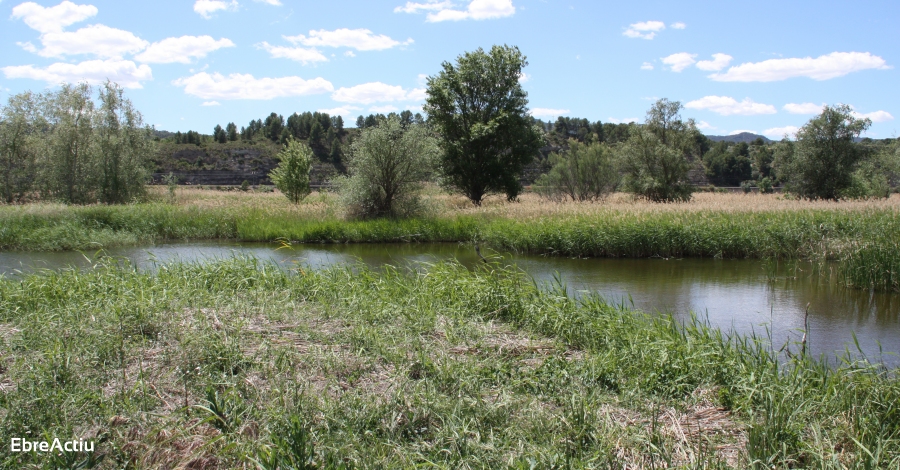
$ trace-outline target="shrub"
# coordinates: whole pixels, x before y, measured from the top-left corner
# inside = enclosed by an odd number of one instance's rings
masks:
[[[269,173],[270,178],[277,188],[294,204],[299,204],[310,192],[310,173],[312,162],[313,152],[307,145],[290,138],[284,147],[284,149],[275,156],[280,162],[277,168]]]
[[[573,201],[590,201],[602,199],[615,189],[620,179],[612,151],[607,145],[597,143],[583,144],[573,139],[569,143],[569,150],[563,154],[552,153],[549,158],[552,168],[548,173],[541,176],[535,183],[541,195],[553,199],[564,199],[569,198]]]

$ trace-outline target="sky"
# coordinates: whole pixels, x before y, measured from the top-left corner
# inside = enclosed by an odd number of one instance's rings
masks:
[[[0,103],[19,92],[54,90],[60,83],[117,81],[148,123],[160,130],[211,133],[214,126],[235,122],[238,128],[274,112],[287,116],[295,112],[318,111],[341,115],[351,128],[357,116],[403,110],[421,111],[428,78],[466,52],[498,45],[517,46],[529,61],[520,80],[528,96],[531,114],[546,121],[561,115],[605,122],[642,122],[648,108],[659,98],[681,101],[683,118],[694,118],[704,134],[726,135],[747,131],[777,139],[792,134],[827,105],[848,104],[856,115],[873,121],[866,135],[873,138],[899,137],[900,99],[900,1],[719,1],[393,0],[335,1],[286,0],[22,1],[0,0]]]

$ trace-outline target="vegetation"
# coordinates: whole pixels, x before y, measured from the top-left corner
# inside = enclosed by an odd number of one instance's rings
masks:
[[[688,201],[693,191],[693,186],[688,179],[690,163],[698,152],[695,136],[698,132],[693,120],[682,121],[679,113],[682,107],[680,102],[659,99],[648,112],[644,126],[634,126],[627,141],[619,147],[620,158],[625,175],[623,185],[626,190],[646,199],[657,202]]]
[[[742,183],[751,179],[752,175],[750,152],[750,146],[744,142],[729,146],[726,142],[717,142],[703,157],[703,162],[706,168],[706,175],[712,183],[719,186],[738,186]]]
[[[270,178],[277,188],[294,204],[299,204],[310,192],[310,172],[312,161],[312,153],[308,146],[298,141],[288,140],[284,148],[277,156],[280,162],[277,168],[270,172]]]
[[[846,195],[853,184],[853,174],[864,157],[864,150],[853,141],[872,124],[869,119],[856,119],[848,105],[826,106],[821,115],[810,120],[797,134],[797,142],[793,146],[793,152],[780,162],[780,178],[786,182],[789,190],[804,198],[811,199],[828,199],[835,200]]]
[[[895,468],[900,461],[900,385],[894,375],[875,365],[846,358],[836,368],[800,353],[800,345],[789,345],[793,355],[779,355],[761,338],[730,338],[696,320],[683,325],[666,316],[648,316],[589,297],[573,300],[559,284],[543,291],[513,269],[497,265],[472,271],[451,262],[434,265],[421,272],[371,271],[363,267],[291,274],[247,258],[202,265],[170,264],[148,274],[111,262],[87,272],[66,271],[27,276],[18,281],[0,280],[0,343],[6,352],[2,377],[0,439],[22,436],[79,436],[96,442],[94,454],[6,453],[3,467],[73,467],[98,460],[101,468],[243,467],[404,468],[426,465],[441,468],[532,468],[610,466],[748,468]]]
[[[543,195],[552,199],[564,199],[569,198],[573,201],[593,201],[602,199],[614,191],[619,182],[620,178],[613,150],[607,145],[594,143],[583,145],[576,140],[571,140],[568,151],[562,154],[552,153],[549,160],[552,166],[549,172],[541,176],[535,183],[538,191]]]
[[[527,60],[516,47],[494,46],[488,54],[481,49],[458,57],[455,65],[448,62],[442,64],[443,69],[437,76],[428,78],[427,99],[424,107],[430,123],[441,137],[442,157],[440,168],[441,181],[447,187],[461,192],[477,206],[486,195],[497,192],[504,193],[508,200],[515,200],[523,188],[517,179],[524,167],[533,160],[542,143],[541,133],[532,123],[527,113],[527,95],[518,83]]]
[[[422,185],[431,175],[439,154],[436,139],[432,137],[423,124],[404,123],[397,117],[383,119],[377,125],[364,129],[351,148],[351,158],[348,164],[348,177],[341,179],[339,185],[344,203],[348,208],[351,216],[360,218],[383,217],[408,217],[421,214],[422,207],[419,195]]]
[[[122,89],[108,81],[99,91],[97,105],[92,98],[94,90],[86,84],[72,85],[65,84],[58,91],[37,95],[27,92],[11,97],[1,112],[0,135],[0,162],[7,173],[0,180],[0,190],[6,202],[29,200],[38,197],[72,203],[125,203],[143,198],[149,175],[147,163],[153,151],[149,128],[144,125],[140,114],[123,95]]]

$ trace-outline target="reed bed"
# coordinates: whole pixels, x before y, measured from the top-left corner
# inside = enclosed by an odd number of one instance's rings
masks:
[[[463,198],[444,194],[432,187],[427,192],[429,214],[417,219],[352,221],[344,219],[334,193],[312,193],[303,204],[291,205],[277,192],[217,191],[189,188],[177,190],[175,204],[160,202],[120,206],[73,207],[51,204],[0,207],[0,250],[72,250],[176,240],[231,239],[250,241],[310,243],[445,242],[481,242],[500,250],[574,257],[664,257],[785,258],[840,261],[841,274],[849,286],[900,291],[900,251],[895,240],[900,239],[900,195],[868,201],[813,202],[788,199],[778,195],[699,193],[689,203],[661,204],[638,200],[619,193],[600,203],[562,203],[543,200],[528,192],[515,204],[496,197],[488,198],[481,207],[474,207]],[[154,188],[153,197],[162,202],[168,196],[159,188]]]
[[[0,283],[0,442],[16,437],[80,438],[97,442],[94,454],[3,454],[3,468],[124,468],[798,468],[896,468],[900,463],[900,381],[879,365],[844,357],[837,368],[800,353],[800,345],[788,345],[793,354],[778,353],[763,337],[728,337],[697,320],[680,325],[670,317],[646,315],[590,297],[574,300],[561,284],[540,288],[516,269],[495,264],[471,271],[453,262],[434,264],[419,272],[357,267],[318,272],[287,272],[246,257],[202,265],[168,264],[149,274],[110,259],[88,271],[47,272]]]

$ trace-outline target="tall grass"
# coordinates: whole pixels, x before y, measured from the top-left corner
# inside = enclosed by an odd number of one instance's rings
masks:
[[[895,468],[900,462],[900,381],[878,365],[851,361],[849,353],[838,368],[806,356],[779,357],[761,337],[729,337],[695,319],[682,325],[669,317],[649,316],[592,298],[572,299],[561,284],[542,289],[515,269],[491,264],[471,272],[457,263],[439,263],[422,272],[352,268],[288,273],[246,257],[203,265],[169,264],[150,274],[113,262],[89,271],[46,272],[0,283],[0,348],[4,355],[0,389],[0,442],[17,436],[81,437],[97,441],[96,455],[5,454],[1,465],[10,468],[58,466],[62,457],[76,463],[103,456],[101,467],[158,468],[312,467],[415,468],[689,467],[694,468]]]

